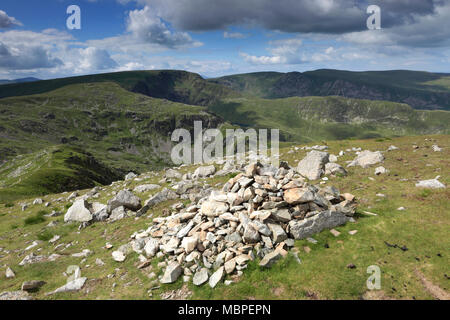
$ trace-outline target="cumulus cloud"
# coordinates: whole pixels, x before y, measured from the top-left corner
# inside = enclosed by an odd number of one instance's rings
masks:
[[[23,46],[9,47],[4,43],[0,41],[0,69],[7,70],[25,70],[43,68],[50,68],[62,65],[62,61],[60,59],[52,57],[50,53],[41,46]]]
[[[100,49],[93,47],[89,47],[84,49],[78,49],[79,54],[80,58],[78,68],[82,70],[103,70],[115,68],[119,65],[112,59],[109,54],[106,50]]]
[[[9,16],[8,15],[5,11],[1,10],[0,11],[0,28],[9,28],[15,25],[20,26],[22,26],[22,23],[13,17]]]
[[[269,42],[270,48],[269,46],[268,51],[272,54],[269,56],[258,56],[250,55],[244,52],[240,53],[246,62],[253,64],[267,64],[265,65],[274,64],[297,64],[304,63],[305,61],[304,57],[300,51],[302,44],[302,40],[297,38],[290,38],[292,39],[287,39],[271,41]]]
[[[140,41],[146,43],[154,43],[169,48],[174,48],[194,43],[192,39],[186,32],[175,32],[170,30],[166,23],[164,23],[147,5],[143,9],[130,11],[127,23],[127,29],[137,41]]]

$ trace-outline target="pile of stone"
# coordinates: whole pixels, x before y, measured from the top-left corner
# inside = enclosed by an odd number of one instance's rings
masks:
[[[341,194],[336,188],[329,186],[321,188],[308,184],[303,176],[283,162],[279,168],[258,163],[250,164],[234,177],[224,184],[222,190],[214,190],[188,207],[181,205],[172,206],[171,215],[153,218],[153,225],[132,235],[131,242],[121,247],[112,254],[115,261],[124,261],[129,253],[133,251],[138,253],[142,262],[139,268],[147,267],[153,257],[164,258],[165,271],[163,276],[159,279],[161,283],[173,283],[183,274],[186,282],[190,277],[195,285],[201,285],[207,282],[213,288],[228,274],[240,275],[249,261],[260,257],[260,267],[269,267],[277,260],[288,253],[287,250],[294,245],[294,239],[303,239],[323,230],[341,225],[350,220],[355,211],[354,197],[350,194]],[[319,161],[321,166],[328,161]]]

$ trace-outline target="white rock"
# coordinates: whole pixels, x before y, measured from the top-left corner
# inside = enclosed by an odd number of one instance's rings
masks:
[[[76,201],[75,201],[71,207],[68,210],[64,217],[64,222],[73,222],[71,221],[80,222],[87,222],[91,221],[93,217],[91,213],[88,209],[88,204],[85,200],[81,199],[80,199]]]
[[[446,188],[446,186],[438,180],[439,178],[439,176],[434,179],[426,180],[419,181],[415,186],[417,187],[424,188],[429,188],[433,189]]]

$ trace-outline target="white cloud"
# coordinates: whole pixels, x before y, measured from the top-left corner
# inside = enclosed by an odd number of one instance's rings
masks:
[[[5,11],[1,10],[0,11],[0,28],[8,28],[13,26],[15,25],[20,26],[24,25],[22,23],[13,17],[9,16],[8,15]]]
[[[269,56],[258,56],[250,55],[246,53],[240,53],[246,62],[253,64],[261,64],[265,65],[274,64],[299,64],[305,62],[302,53],[300,52],[300,48],[302,45],[302,40],[298,38],[290,38],[292,39],[287,39],[270,41],[268,51],[272,54]]]
[[[130,11],[127,21],[127,29],[138,42],[157,44],[169,48],[173,48],[190,45],[194,42],[187,32],[179,32],[171,31],[167,25],[146,5],[143,9]]]
[[[106,50],[100,49],[93,47],[89,47],[84,49],[78,49],[80,59],[77,67],[80,72],[84,71],[103,70],[112,69],[117,67],[118,65],[110,56]]]

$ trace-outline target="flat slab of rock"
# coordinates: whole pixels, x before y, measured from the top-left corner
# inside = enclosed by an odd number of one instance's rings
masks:
[[[80,277],[69,282],[63,286],[51,292],[46,294],[46,295],[50,295],[58,293],[66,292],[70,292],[77,291],[83,288],[84,285],[87,279],[86,277]]]
[[[201,271],[197,271],[194,276],[193,279],[193,283],[194,285],[199,286],[207,282],[209,277],[209,272],[207,268],[203,268],[199,270]]]
[[[292,236],[296,239],[303,239],[309,237],[314,234],[318,233],[325,229],[330,229],[348,222],[350,218],[343,214],[337,211],[326,210],[319,213],[309,218],[302,220],[294,220],[289,223],[289,231]]]
[[[324,173],[324,168],[325,164],[329,162],[329,153],[325,152],[314,150],[308,153],[305,158],[301,160],[298,164],[297,168],[297,172],[301,175],[311,180],[316,180],[320,178]]]
[[[438,189],[442,188],[446,188],[446,186],[438,180],[439,177],[434,178],[436,179],[424,180],[420,181],[415,185],[416,187],[425,188]]]
[[[356,158],[349,164],[348,163],[347,167],[356,166],[361,166],[362,168],[366,168],[372,165],[382,162],[384,158],[383,154],[379,151],[374,152],[367,150],[363,150],[365,151],[360,152]]]
[[[259,266],[269,268],[278,260],[282,257],[281,253],[279,251],[275,250],[265,255],[261,261],[260,260]]]
[[[209,280],[209,284],[211,288],[213,288],[223,279],[224,275],[224,267],[222,266],[216,271],[212,274]]]
[[[288,204],[292,205],[310,202],[314,200],[315,196],[313,192],[307,188],[291,188],[293,189],[289,189],[284,192],[284,199]]]

